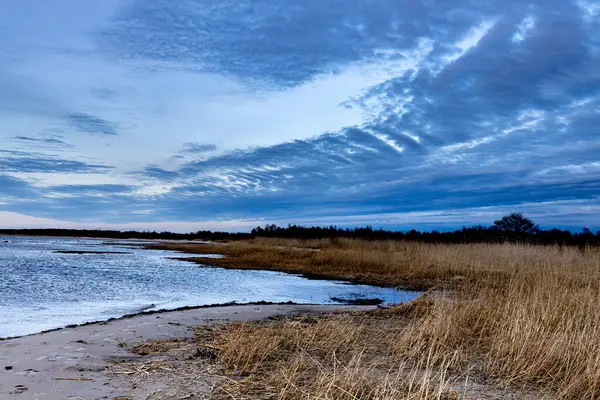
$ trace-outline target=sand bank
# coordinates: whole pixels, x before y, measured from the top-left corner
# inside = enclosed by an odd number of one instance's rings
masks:
[[[122,347],[120,343],[142,341],[148,339],[190,338],[193,334],[193,327],[205,323],[220,321],[248,321],[301,312],[317,313],[350,310],[363,310],[375,308],[371,306],[270,305],[243,305],[202,308],[151,314],[143,314],[128,318],[58,330],[36,335],[21,337],[0,342],[0,399],[13,400],[63,400],[68,399],[77,400],[114,399],[147,399],[154,391],[166,392],[168,383],[140,382],[134,389],[126,376],[111,375],[104,373],[107,367],[123,361],[137,360],[143,357],[132,354]],[[210,384],[199,379],[196,387],[197,395],[191,398],[201,399],[210,392]]]

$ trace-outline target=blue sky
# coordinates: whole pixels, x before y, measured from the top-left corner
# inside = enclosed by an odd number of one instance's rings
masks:
[[[490,222],[510,211],[524,211],[543,226],[600,228],[600,2],[587,0],[502,1],[364,0],[104,0],[96,3],[77,0],[3,0],[0,16],[0,227],[59,227],[192,230],[203,229],[245,230],[264,223],[370,225],[396,228],[444,229]]]

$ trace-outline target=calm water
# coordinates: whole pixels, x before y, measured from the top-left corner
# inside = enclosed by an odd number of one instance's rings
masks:
[[[154,310],[230,302],[249,302],[260,301],[310,303],[332,303],[331,297],[346,298],[380,298],[389,303],[412,300],[418,293],[360,285],[351,285],[336,281],[310,280],[294,275],[265,271],[250,271],[209,268],[183,261],[169,260],[175,253],[164,251],[148,250],[104,240],[7,237],[0,237],[0,338],[33,333],[68,325],[108,319],[139,311],[152,305]],[[55,251],[101,251],[124,252],[128,254],[62,254]]]

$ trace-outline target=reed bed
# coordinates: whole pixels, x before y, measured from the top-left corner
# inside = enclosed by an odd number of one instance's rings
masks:
[[[600,399],[600,249],[510,244],[475,244],[451,245],[396,242],[369,242],[354,240],[293,241],[262,239],[221,245],[168,245],[172,249],[200,254],[216,252],[230,256],[216,263],[226,268],[262,268],[349,279],[374,284],[428,288],[432,290],[414,302],[372,312],[227,325],[211,344],[217,351],[217,358],[230,376],[216,393],[216,397],[242,399],[384,399],[523,398]]]

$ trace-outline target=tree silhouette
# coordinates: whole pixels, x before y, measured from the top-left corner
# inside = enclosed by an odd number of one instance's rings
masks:
[[[533,234],[539,231],[539,226],[535,224],[532,220],[526,217],[520,212],[513,212],[499,220],[494,221],[494,228],[502,232],[518,235],[525,234]]]

